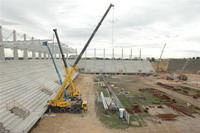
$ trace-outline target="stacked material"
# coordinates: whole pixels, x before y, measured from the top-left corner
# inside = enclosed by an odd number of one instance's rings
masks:
[[[105,100],[107,105],[110,111],[111,110],[118,110],[118,108],[114,102],[110,97],[105,97]]]
[[[104,109],[107,110],[108,108],[108,104],[107,106],[106,102],[103,92],[100,93],[103,105]]]

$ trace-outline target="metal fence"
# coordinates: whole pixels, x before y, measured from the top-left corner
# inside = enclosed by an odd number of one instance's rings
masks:
[[[25,119],[28,115],[29,117],[30,111],[16,101],[14,100],[11,101],[6,104],[6,106],[7,110],[12,112],[18,115],[22,118]]]

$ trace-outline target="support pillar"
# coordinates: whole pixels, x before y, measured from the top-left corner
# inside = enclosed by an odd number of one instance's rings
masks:
[[[76,50],[76,55],[75,60],[77,57],[77,53],[78,55],[77,47]]]
[[[28,60],[28,53],[27,49],[24,49],[24,58],[23,56],[24,60]]]
[[[52,56],[53,57],[49,56],[51,60],[53,58],[54,60],[54,54],[52,52]]]
[[[67,47],[67,62],[69,57],[69,51]]]
[[[47,57],[47,59],[50,59],[50,54],[48,52]]]
[[[16,41],[16,32],[17,31],[13,30],[13,41]]]
[[[35,60],[36,59],[35,52],[33,49],[32,54],[32,59]]]
[[[57,54],[53,54],[54,59],[57,59]]]
[[[114,61],[114,47],[113,50],[112,57]]]
[[[104,47],[103,58],[105,61],[105,49]]]
[[[3,45],[0,45],[0,60],[5,60],[5,56],[4,47]]]
[[[85,50],[85,60],[87,57],[87,50]]]
[[[18,60],[18,50],[15,46],[14,48],[13,55],[14,56],[14,60]]]
[[[122,50],[122,61],[123,59],[123,48]]]
[[[44,60],[48,59],[46,57],[46,52],[44,52],[43,55]]]
[[[53,59],[56,59],[56,54],[53,54]]]
[[[4,48],[3,44],[1,45],[0,46],[0,60],[5,60],[5,55]],[[0,42],[2,42],[3,41],[2,28],[0,25]]]
[[[24,34],[23,37],[24,37],[24,41],[26,41],[26,34]]]
[[[139,56],[139,60],[141,60],[141,50],[140,48]]]
[[[94,59],[96,59],[96,48],[94,48]]]
[[[59,59],[62,59],[62,57],[60,53],[59,55]]]
[[[1,25],[0,27],[0,42],[4,41],[3,40],[2,27]]]
[[[131,55],[130,59],[132,60],[132,48],[131,50],[131,54],[130,57]]]
[[[41,52],[39,50],[38,54],[40,61],[41,59]]]

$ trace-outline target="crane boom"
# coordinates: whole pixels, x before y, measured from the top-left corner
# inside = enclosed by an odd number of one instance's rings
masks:
[[[111,3],[107,10],[106,11],[102,18],[98,24],[90,37],[84,47],[76,60],[73,65],[73,67],[76,67],[82,56],[89,45],[89,44],[93,38],[101,24],[105,18],[112,6],[113,7],[115,6]]]
[[[51,57],[53,64],[57,74],[60,84],[62,84],[62,79],[56,64],[53,57],[52,53],[48,45],[48,42],[43,42],[43,45],[46,46],[47,46],[47,48]],[[71,100],[68,95],[65,89],[64,92],[64,96],[66,100]]]
[[[68,66],[66,62],[65,57],[63,53],[63,51],[61,47],[60,40],[57,33],[57,29],[53,29],[54,32],[56,37],[57,41],[61,54],[64,65],[65,68],[68,68]]]
[[[54,33],[55,33],[58,45],[61,53],[63,62],[64,64],[66,75],[67,76],[69,77],[69,83],[71,88],[69,96],[72,97],[76,96],[80,93],[79,92],[74,86],[74,84],[72,80],[71,75],[69,75],[69,70],[68,65],[65,59],[65,55],[63,53],[60,41],[57,31],[57,29],[53,29]],[[64,92],[65,94],[65,91]]]
[[[85,51],[89,45],[94,36],[99,28],[101,24],[105,18],[111,8],[112,7],[115,5],[111,4],[110,5],[106,11],[102,18],[98,24],[90,37],[84,47],[76,60],[73,65],[71,69],[69,71],[67,64],[65,60],[64,55],[62,52],[62,49],[61,52],[62,56],[65,67],[65,68],[67,75],[67,76],[60,87],[56,95],[53,99],[54,100],[50,100],[49,103],[53,106],[66,106],[64,105],[68,106],[70,104],[66,103],[65,103],[61,100],[63,100],[63,92],[68,82],[70,82],[70,86],[74,84],[73,83],[71,77],[71,76],[76,69],[77,65]],[[54,31],[59,45],[60,50],[61,48],[59,38],[57,32],[57,30],[56,29],[52,30]],[[73,89],[72,90],[73,92]]]
[[[55,62],[51,51],[48,45],[48,42],[43,42],[43,44],[45,47],[46,45],[49,52],[51,58],[55,69],[59,80],[60,84],[62,84],[62,79],[57,67],[56,63]]]
[[[159,72],[159,66],[162,56],[163,53],[166,46],[166,43],[165,43],[162,50],[160,57],[157,64],[157,72]]]

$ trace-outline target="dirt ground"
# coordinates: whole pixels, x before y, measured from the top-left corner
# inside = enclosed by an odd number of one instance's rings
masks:
[[[165,121],[164,123],[173,125],[178,128],[182,131],[186,133],[200,133],[200,126],[196,123],[200,123],[200,119],[199,115],[196,115],[195,118],[193,118],[186,116],[178,117],[178,120],[172,122],[170,121]],[[150,86],[168,94],[171,96],[175,97],[184,101],[188,103],[190,103],[198,107],[200,107],[200,104],[198,100],[193,98],[176,92],[169,90],[163,88],[155,84],[159,81],[160,82],[168,83],[172,83],[175,81],[170,81],[162,79],[156,79],[152,80],[152,77],[150,81],[149,78],[145,78],[146,82]]]
[[[153,79],[149,80],[151,78],[146,78],[143,80],[146,80],[146,83],[150,85],[149,86],[156,88],[161,91],[166,93],[170,95],[178,98],[184,101],[192,104],[200,108],[200,104],[199,101],[191,97],[175,92],[171,90],[168,90],[163,88],[158,85],[155,84],[158,82],[169,83],[173,83],[174,81],[167,80],[161,79],[157,79],[151,80]]]
[[[99,121],[96,114],[95,109],[95,91],[93,87],[94,85],[93,78],[97,75],[86,75],[82,74],[76,79],[75,83],[75,87],[77,87],[80,91],[82,95],[82,99],[88,101],[88,105],[89,109],[88,112],[83,113],[83,115],[79,114],[71,114],[67,113],[61,114],[56,114],[56,116],[46,116],[41,119],[30,132],[31,133],[103,133],[101,132],[110,133],[123,133],[125,132],[130,133],[134,132],[135,133],[180,133],[180,129],[179,131],[176,127],[164,123],[160,124],[154,124],[150,122],[147,121],[148,126],[146,127],[137,128],[119,129],[114,129],[108,128]]]

